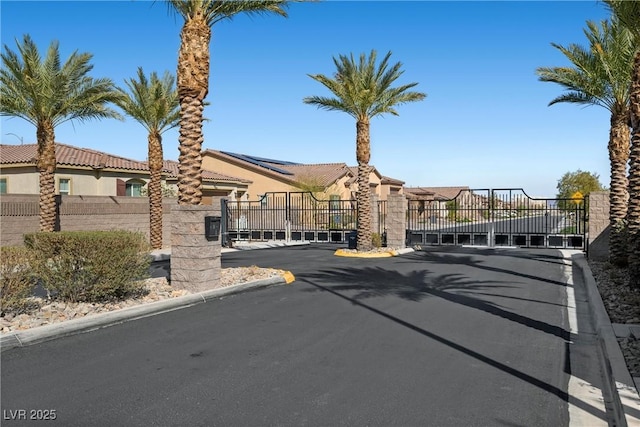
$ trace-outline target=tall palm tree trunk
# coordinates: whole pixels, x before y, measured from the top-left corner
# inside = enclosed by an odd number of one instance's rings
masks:
[[[148,140],[149,166],[150,172],[150,180],[148,186],[148,190],[150,214],[150,242],[153,249],[158,249],[162,248],[162,222],[163,218],[162,199],[161,177],[163,164],[162,138],[159,132],[149,133]]]
[[[56,167],[55,144],[55,136],[53,124],[49,122],[45,122],[38,125],[37,129],[38,155],[37,166],[39,174],[40,198],[39,196],[40,228],[41,231],[51,232],[55,231],[56,211],[55,186],[55,171]]]
[[[609,152],[611,176],[610,184],[610,261],[615,264],[623,266],[627,265],[628,260],[625,223],[627,213],[628,193],[627,164],[629,156],[630,132],[628,121],[629,110],[625,107],[622,111],[617,111],[611,114],[611,121],[609,145]]]
[[[356,155],[358,166],[358,195],[357,199],[358,203],[357,218],[357,246],[359,251],[366,251],[372,249],[371,222],[372,222],[371,211],[370,178],[370,173],[371,169],[369,165],[370,157],[370,121],[358,120],[356,126]]]
[[[629,200],[627,217],[629,244],[629,257],[630,285],[640,287],[640,49],[635,53],[630,93],[630,112],[632,128],[631,143],[631,148],[629,156]]]
[[[201,151],[203,140],[202,126],[203,120],[204,100],[208,92],[208,85],[210,62],[209,46],[211,37],[211,30],[201,12],[197,12],[192,18],[186,21],[181,32],[181,45],[179,54],[177,76],[177,87],[180,100],[181,116],[179,131],[179,153],[178,189],[179,195],[178,203],[182,205],[197,205],[201,203],[202,193],[201,166],[202,162]]]

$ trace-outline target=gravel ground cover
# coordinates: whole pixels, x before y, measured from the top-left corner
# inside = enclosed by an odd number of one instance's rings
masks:
[[[611,323],[628,324],[640,324],[640,288],[628,286],[629,280],[628,269],[613,266],[607,262],[596,262],[590,261],[589,265],[595,279],[605,307],[609,316]],[[628,368],[632,376],[640,377],[640,337],[630,336],[618,340]]]
[[[7,333],[64,321],[116,310],[171,298],[175,298],[189,294],[189,291],[175,289],[170,286],[166,278],[153,278],[145,280],[145,292],[140,296],[120,301],[100,304],[96,303],[69,303],[36,297],[32,298],[34,308],[31,312],[15,315],[8,314],[0,319],[0,333]],[[221,272],[221,283],[220,288],[251,281],[280,276],[284,273],[281,270],[251,266],[249,267],[223,268]]]

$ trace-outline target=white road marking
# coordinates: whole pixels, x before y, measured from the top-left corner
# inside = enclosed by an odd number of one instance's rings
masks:
[[[572,401],[581,401],[582,403],[592,407],[603,415],[606,415],[606,408],[604,402],[604,398],[601,390],[589,383],[577,377],[570,375],[568,386],[568,390],[569,400],[568,404],[569,410],[569,425],[577,427],[590,426],[608,426],[608,422],[579,407],[572,403]],[[567,299],[567,310],[569,327],[571,334],[579,334],[578,326],[574,285],[572,275],[572,263],[565,263],[564,271],[564,275],[567,285],[565,288]],[[560,250],[565,259],[571,259],[571,251]]]

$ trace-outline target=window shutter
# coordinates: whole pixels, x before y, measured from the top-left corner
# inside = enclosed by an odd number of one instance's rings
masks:
[[[124,180],[118,179],[117,178],[116,185],[117,183],[117,188],[116,195],[119,196],[126,196],[126,184]]]

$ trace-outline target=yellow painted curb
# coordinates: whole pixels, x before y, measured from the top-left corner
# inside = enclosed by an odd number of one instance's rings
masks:
[[[334,254],[336,256],[348,257],[363,258],[380,258],[396,256],[398,254],[394,251],[375,253],[359,253],[347,252],[339,248]]]
[[[289,284],[295,281],[295,278],[293,274],[289,271],[283,271],[282,274],[282,276],[285,280],[286,284]]]

